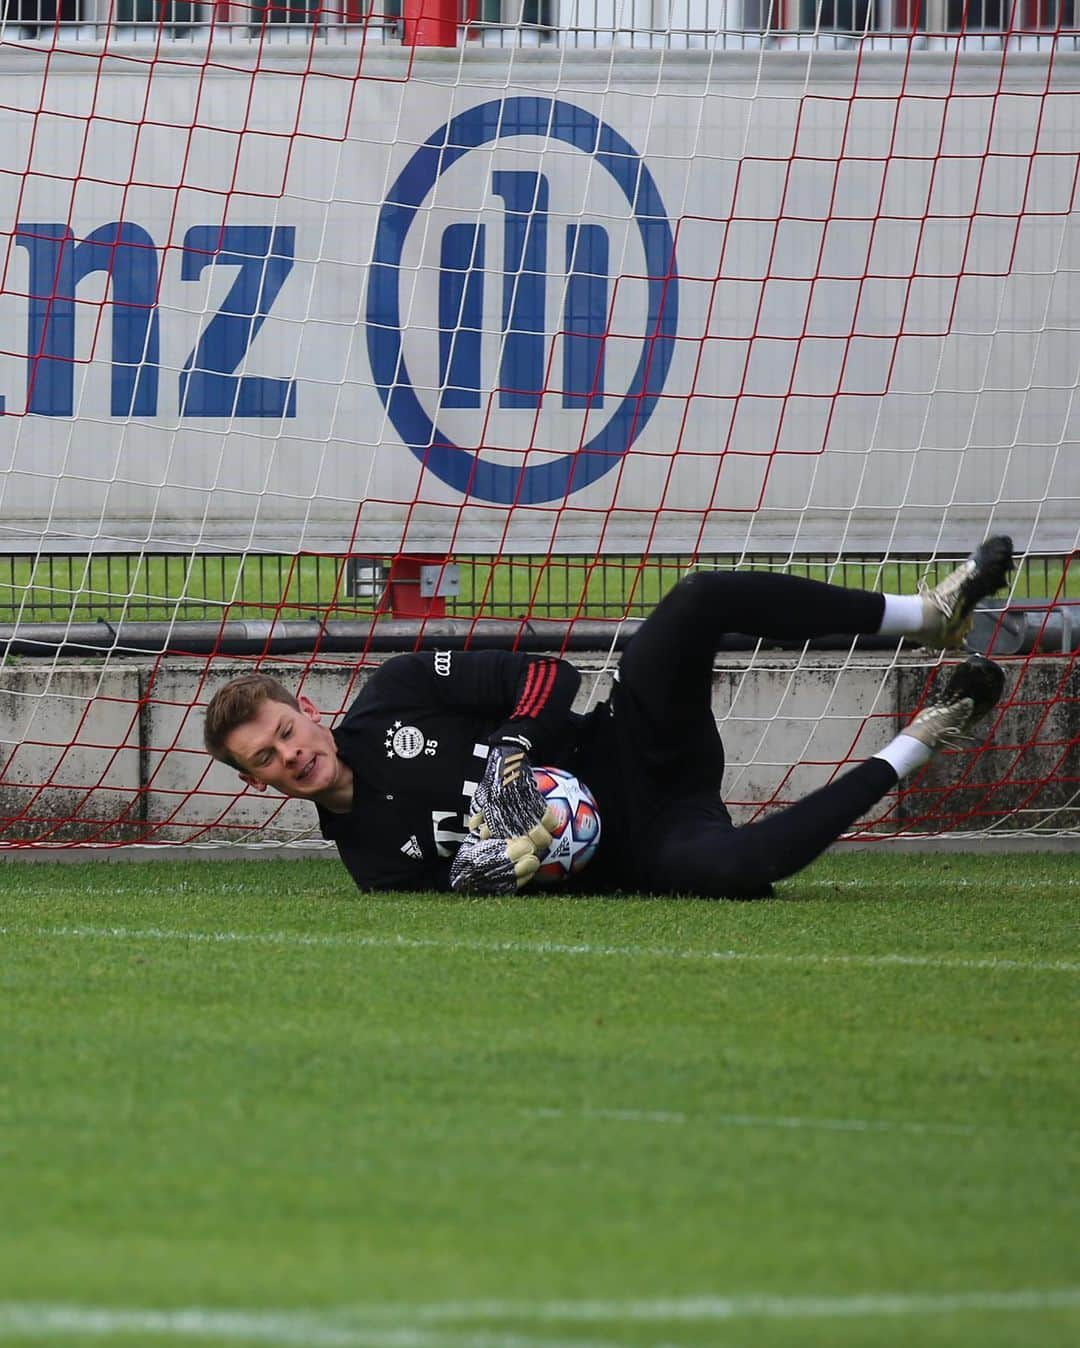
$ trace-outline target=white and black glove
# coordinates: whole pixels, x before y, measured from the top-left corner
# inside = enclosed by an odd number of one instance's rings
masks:
[[[482,778],[473,797],[474,816],[469,820],[469,827],[482,838],[515,839],[524,836],[539,850],[545,850],[551,843],[557,817],[547,804],[536,785],[527,755],[530,745],[525,739],[504,739],[490,751]]]
[[[450,886],[456,892],[471,894],[512,894],[528,883],[540,866],[534,845],[525,837],[516,837],[508,840],[488,839],[469,836],[459,849],[450,869]]]

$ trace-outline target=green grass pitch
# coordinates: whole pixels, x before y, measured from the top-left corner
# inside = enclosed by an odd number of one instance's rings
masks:
[[[750,904],[545,897],[483,901],[419,895],[360,899],[334,860],[0,866],[0,1340],[2,1346],[286,1345],[296,1348],[938,1348],[1073,1348],[1080,1340],[1079,869],[1076,856],[927,857],[840,853],[783,885],[778,901]]]

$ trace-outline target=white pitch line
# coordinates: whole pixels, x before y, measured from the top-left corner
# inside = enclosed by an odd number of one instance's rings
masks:
[[[500,1300],[435,1303],[413,1307],[384,1308],[388,1314],[408,1314],[414,1322],[481,1321],[496,1320],[581,1323],[626,1322],[709,1322],[760,1318],[784,1320],[948,1315],[966,1312],[1032,1312],[1080,1308],[1080,1287],[1049,1289],[992,1290],[949,1293],[889,1293],[842,1296],[706,1296],[664,1299],[552,1301],[542,1302]],[[365,1314],[365,1308],[357,1308],[356,1314]]]
[[[509,954],[604,958],[662,959],[724,963],[766,963],[809,967],[896,968],[934,968],[971,971],[1080,973],[1080,962],[1069,960],[1021,960],[1004,957],[966,957],[893,953],[866,955],[835,953],[795,953],[710,949],[700,950],[666,947],[575,944],[538,940],[495,941],[344,934],[311,934],[300,932],[185,931],[180,929],[77,926],[20,928],[0,926],[0,936],[28,936],[34,938],[182,942],[210,945],[286,946],[341,949],[438,950],[454,953]]]
[[[281,1344],[310,1344],[315,1348],[349,1348],[362,1342],[351,1333],[298,1316],[192,1308],[162,1310],[11,1303],[0,1304],[0,1338],[31,1336],[95,1336],[135,1334],[181,1338],[207,1338]],[[420,1348],[417,1339],[402,1339],[397,1348]]]
[[[765,1116],[745,1114],[687,1114],[682,1112],[594,1108],[575,1110],[556,1107],[543,1107],[522,1110],[525,1115],[542,1119],[575,1118],[637,1123],[676,1124],[698,1123],[717,1127],[823,1131],[850,1133],[891,1133],[938,1134],[963,1137],[973,1137],[978,1130],[971,1125],[896,1120],[878,1120],[855,1118],[842,1119],[799,1116]]]
[[[968,1313],[1036,1313],[1080,1308],[1080,1288],[943,1293],[890,1293],[843,1296],[705,1296],[664,1299],[548,1301],[479,1300],[420,1304],[369,1304],[318,1312],[226,1310],[198,1307],[164,1310],[0,1302],[0,1340],[19,1337],[95,1337],[130,1335],[284,1345],[299,1348],[622,1348],[613,1338],[569,1339],[535,1332],[551,1324],[674,1323],[713,1324],[726,1321],[762,1319],[783,1320],[927,1317]],[[463,1328],[449,1334],[438,1325],[495,1325],[509,1322],[532,1324],[533,1333]]]
[[[0,1339],[35,1337],[80,1337],[132,1336],[278,1345],[300,1348],[620,1348],[609,1339],[592,1340],[540,1337],[488,1330],[417,1328],[408,1307],[381,1308],[367,1324],[351,1312],[342,1320],[340,1312],[314,1313],[235,1311],[196,1307],[168,1310],[0,1303]],[[436,1316],[429,1319],[470,1319],[452,1314],[447,1317]]]
[[[908,890],[921,893],[956,888],[986,890],[988,882],[964,877],[936,875],[932,881],[928,879],[894,879],[877,881],[873,879],[805,878],[797,874],[776,883],[803,889],[857,888],[871,891]],[[1050,879],[1036,879],[1011,877],[994,882],[999,896],[1011,890],[1048,890],[1080,888],[1080,881],[1070,877]]]
[[[634,1110],[630,1109],[593,1109],[571,1110],[555,1107],[543,1107],[521,1110],[527,1116],[545,1119],[566,1118],[579,1118],[635,1122],[684,1124],[691,1117],[681,1112]]]

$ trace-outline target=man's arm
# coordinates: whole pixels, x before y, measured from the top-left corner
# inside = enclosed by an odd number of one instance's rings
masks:
[[[339,855],[360,893],[447,891],[474,894],[512,894],[526,885],[540,866],[535,847],[526,837],[507,840],[483,839],[473,835],[465,839],[452,861],[440,859],[419,862],[374,854],[372,849],[336,840]]]
[[[549,657],[491,652],[456,657],[448,651],[431,656],[436,695],[447,705],[447,695],[456,699],[456,705],[493,710],[502,719],[489,736],[491,751],[473,803],[477,813],[468,823],[484,838],[510,840],[533,850],[550,845],[556,818],[537,789],[531,771],[532,762],[560,755],[569,740],[570,708],[581,679],[577,670],[567,662]],[[517,884],[526,882],[531,873],[523,874],[518,864]]]
[[[515,739],[526,740],[532,751],[543,759],[545,748],[564,739],[573,701],[581,682],[580,673],[569,662],[551,657],[521,656],[515,659],[525,662],[506,672],[514,681],[514,700],[508,716],[492,735],[492,743]]]
[[[431,701],[445,707],[471,710],[486,718],[492,727],[488,741],[493,745],[513,739],[525,741],[534,760],[544,762],[562,753],[571,734],[570,710],[580,683],[580,675],[571,663],[553,657],[496,651],[470,652],[437,651],[405,655],[386,662],[374,677],[400,698],[403,693],[418,705]]]
[[[473,800],[474,817],[467,822],[481,840],[521,841],[533,853],[550,845],[556,818],[534,783],[530,760],[556,762],[572,749],[574,723],[570,708],[580,682],[579,672],[568,662],[549,657],[496,651],[456,653],[441,651],[400,656],[383,664],[372,680],[371,690],[377,701],[403,708],[430,706],[469,712],[492,729],[484,736],[491,747],[485,769]],[[471,861],[482,873],[501,864],[491,848],[474,854]],[[516,868],[512,877],[522,884],[529,878]],[[474,893],[472,874],[460,876]]]

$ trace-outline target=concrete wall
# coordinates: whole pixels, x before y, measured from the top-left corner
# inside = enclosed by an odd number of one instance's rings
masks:
[[[117,840],[139,836],[142,737],[146,733],[140,708],[140,671],[133,666],[57,667],[29,663],[0,671],[0,841],[33,839],[58,843],[99,837]]]
[[[991,728],[984,752],[940,755],[901,802],[900,816],[905,829],[920,831],[932,826],[932,816],[948,813],[958,831],[989,828],[996,832],[1027,830],[1080,833],[1080,669],[1074,656],[1035,659],[1021,665],[1006,664],[1008,681],[1005,699],[988,724]],[[922,673],[913,669],[898,670],[897,691],[901,706],[911,706],[921,689]]]
[[[210,691],[241,668],[218,664],[208,685],[205,662],[191,659],[158,668],[115,662],[100,667],[26,664],[0,671],[0,843],[145,842],[177,843],[295,841],[316,836],[311,807],[242,790],[234,772],[208,760],[201,748],[202,708]],[[925,659],[840,654],[804,657],[766,656],[752,661],[727,657],[713,679],[713,709],[722,724],[729,763],[724,792],[738,821],[800,797],[886,742],[901,722],[901,710],[918,704],[929,672]],[[944,814],[960,829],[1080,831],[1080,701],[1064,660],[1038,659],[1010,667],[1010,700],[984,754],[944,755],[900,802],[886,801],[866,821],[871,831],[940,830]],[[329,713],[347,706],[364,675],[343,666],[314,666],[306,671],[304,690]],[[610,690],[610,673],[600,658],[578,660],[587,671],[579,701],[581,711]],[[293,686],[298,667],[265,667]]]

